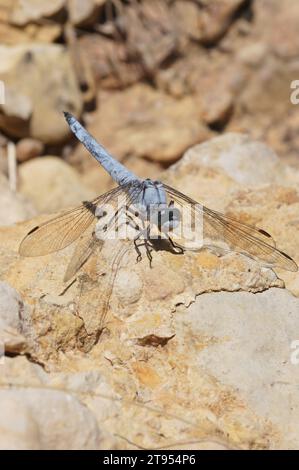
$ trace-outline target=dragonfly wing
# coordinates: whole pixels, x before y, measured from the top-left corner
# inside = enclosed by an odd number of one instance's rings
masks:
[[[66,282],[72,278],[77,272],[85,263],[94,252],[98,248],[103,246],[103,241],[99,240],[95,237],[93,232],[94,224],[92,224],[79,238],[76,245],[74,252],[68,265],[65,274],[64,278],[64,282]]]
[[[239,252],[258,260],[264,264],[271,267],[279,267],[291,271],[297,271],[298,267],[294,260],[286,254],[275,247],[275,242],[271,235],[261,229],[240,222],[232,218],[207,208],[182,193],[167,185],[163,185],[169,198],[182,210],[187,212],[191,212],[191,220],[194,222],[198,221],[198,225],[202,231],[202,242],[201,246],[218,246],[224,243],[228,250]],[[180,243],[181,246],[185,246]]]
[[[82,233],[87,229],[94,220],[96,216],[96,209],[111,200],[116,198],[117,194],[122,194],[123,190],[120,186],[98,197],[90,202],[84,203],[80,206],[62,213],[39,226],[34,227],[25,237],[20,244],[19,251],[20,255],[31,257],[44,255],[61,250],[69,245],[79,238]]]

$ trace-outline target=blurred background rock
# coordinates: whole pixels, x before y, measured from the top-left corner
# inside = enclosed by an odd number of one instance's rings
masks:
[[[107,326],[102,324],[103,299],[111,267],[104,255],[91,257],[75,280],[65,289],[62,280],[73,246],[48,256],[25,258],[18,255],[19,242],[30,229],[49,217],[41,215],[78,204],[110,189],[112,180],[70,133],[61,111],[71,111],[116,158],[142,177],[160,178],[202,203],[246,223],[259,226],[273,234],[278,246],[299,262],[299,108],[290,102],[291,82],[299,79],[299,0],[24,0],[0,0],[0,80],[5,84],[5,101],[0,106],[0,339],[7,353],[0,371],[0,449],[119,448],[219,448],[270,449],[299,448],[299,417],[298,370],[289,357],[299,331],[299,273],[268,269],[249,258],[233,253],[217,256],[208,250],[179,257],[165,251],[154,254],[154,270],[134,258],[119,270],[109,307]],[[38,215],[33,221],[15,223]]]
[[[18,190],[28,198],[38,212],[51,211],[81,201],[86,189],[86,196],[103,192],[110,187],[111,181],[71,135],[62,115],[62,110],[71,111],[115,155],[140,176],[157,177],[163,169],[179,159],[188,148],[226,131],[244,132],[267,143],[284,160],[298,168],[299,122],[297,109],[290,101],[290,83],[299,76],[298,45],[299,4],[296,0],[144,0],[57,0],[49,2],[33,0],[0,0],[0,79],[5,83],[5,102],[0,107],[0,167],[7,175],[6,160],[8,140],[15,144],[16,159],[19,165]],[[45,202],[38,202],[33,193],[40,175],[42,183],[36,191]],[[54,156],[72,166],[73,170],[55,160]],[[68,187],[66,192],[63,172],[67,172]],[[58,195],[53,203],[52,190]]]

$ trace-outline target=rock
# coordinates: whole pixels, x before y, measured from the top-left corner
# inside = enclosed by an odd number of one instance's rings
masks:
[[[1,185],[0,194],[0,226],[7,226],[34,216],[36,213],[31,203],[23,196],[19,194],[14,193],[9,187],[7,180],[4,176],[0,174],[0,187]]]
[[[209,137],[212,133],[201,123],[199,111],[194,107],[194,100],[190,97],[176,100],[165,94],[155,90],[146,84],[138,84],[122,92],[100,96],[101,107],[93,114],[91,124],[87,126],[88,130],[115,155],[121,158],[130,155],[147,158],[153,161],[166,162],[177,160],[190,145],[201,142]],[[87,155],[80,145],[78,153],[82,159]]]
[[[3,366],[1,381],[1,387],[10,384],[10,390],[0,389],[1,404],[0,423],[1,432],[0,443],[0,449],[74,449],[88,449],[95,450],[101,448],[101,435],[94,415],[72,394],[58,389],[47,387],[48,377],[40,366],[29,366],[25,359],[18,361],[7,358]],[[22,381],[16,378],[20,375],[24,377]],[[23,374],[25,368],[27,375]]]
[[[244,0],[205,0],[202,4],[202,12],[199,18],[200,40],[202,43],[210,45],[218,41],[225,33],[229,27],[238,9],[245,3]]]
[[[135,57],[145,72],[147,76],[152,76],[160,66],[177,53],[179,46],[179,39],[174,24],[174,20],[169,7],[158,0],[153,0],[150,2],[142,2],[137,9],[134,4],[128,6],[124,13],[124,25],[126,33],[127,46],[133,57]]]
[[[0,427],[1,431],[0,446],[0,450],[37,450],[42,449],[37,424],[28,407],[21,402],[21,400],[15,400],[12,395],[11,392],[0,390],[1,401],[0,406]]]
[[[290,170],[287,166],[283,164],[274,152],[262,142],[254,141],[248,136],[236,133],[227,133],[209,141],[199,145],[195,146],[186,152],[185,157],[184,164],[187,164],[188,160],[196,160],[201,165],[215,169],[220,169],[237,183],[241,185],[252,186],[257,186],[282,182],[286,180]]]
[[[288,0],[282,4],[279,0],[270,1],[268,0],[261,0],[263,1],[253,3],[252,7],[257,29],[262,36],[264,40],[270,47],[273,52],[285,60],[298,57],[296,52],[299,46],[299,42],[297,32],[297,27],[299,18],[298,5],[293,0]],[[265,18],[269,18],[269,14],[271,14],[271,23],[267,22]]]
[[[11,6],[8,18],[9,22],[19,26],[23,26],[29,22],[33,22],[46,17],[50,17],[58,13],[65,5],[65,0],[54,0],[47,4],[41,0],[23,0],[20,2],[18,1],[13,3]]]
[[[53,42],[59,38],[62,33],[62,29],[61,25],[57,24],[50,24],[41,26],[34,24],[30,24],[21,29],[19,27],[13,26],[9,24],[0,23],[0,33],[1,45],[12,46],[19,44],[30,43],[34,41],[40,43],[49,43]]]
[[[0,43],[3,45],[15,45],[34,41],[41,42],[51,42],[57,39],[62,34],[62,28],[60,24],[52,22],[38,24],[38,20],[43,20],[45,16],[53,14],[55,9],[59,8],[59,3],[61,7],[65,0],[57,0],[51,3],[51,6],[39,1],[26,0],[22,1],[1,0],[0,9]]]
[[[30,362],[27,358],[19,356],[14,358],[7,357],[1,367],[0,389],[1,401],[0,429],[1,427],[0,448],[19,449],[98,449],[115,447],[115,439],[109,432],[109,423],[106,430],[102,423],[109,420],[121,412],[119,405],[113,399],[112,392],[101,373],[95,370],[71,373],[55,372],[47,373],[40,365]],[[42,406],[42,411],[38,409],[38,404]]]
[[[62,45],[34,44],[10,47],[4,46],[0,47],[1,77],[5,82],[5,103],[1,106],[2,110],[0,114],[0,128],[5,132],[15,137],[31,137],[47,144],[56,144],[64,140],[69,134],[69,129],[62,116],[62,110],[68,110],[75,114],[80,115],[82,104],[80,95],[68,52]]]
[[[241,85],[235,98],[233,114],[226,130],[249,133],[252,138],[263,140],[280,155],[295,166],[297,162],[298,144],[297,137],[298,123],[294,125],[297,113],[296,106],[292,105],[290,100],[291,92],[291,83],[299,72],[299,66],[295,52],[297,37],[294,32],[298,21],[298,9],[294,2],[290,1],[283,5],[278,1],[271,2],[263,1],[252,3],[252,13],[254,17],[254,25],[247,34],[240,33],[237,23],[230,31],[223,41],[229,49],[232,63],[238,63],[247,78]],[[271,12],[272,21],[265,26],[265,20]]]
[[[281,164],[275,154],[260,144],[252,142],[246,137],[238,135],[227,135],[189,150],[185,157],[168,171],[163,179],[189,195],[215,209],[219,209],[240,220],[253,225],[257,224],[274,235],[279,247],[296,258],[298,239],[296,225],[299,196],[295,181],[286,169],[283,173]],[[118,274],[114,282],[114,294],[110,300],[110,311],[121,323],[129,319],[131,336],[138,338],[151,337],[168,338],[175,334],[167,313],[179,303],[187,305],[200,293],[225,290],[259,292],[270,287],[282,287],[283,283],[272,271],[245,257],[231,253],[224,256],[207,251],[196,253],[187,253],[181,258],[162,250],[154,261],[154,269],[149,270],[146,262],[135,265],[136,254],[132,247],[119,262]],[[110,273],[114,255],[120,247],[109,240],[100,255],[91,257],[84,267],[83,273],[65,294],[57,295],[65,290],[62,279],[71,255],[72,247],[45,257],[14,259],[13,255],[4,262],[5,270],[3,278],[18,289],[24,298],[29,297],[36,306],[33,317],[29,319],[31,326],[31,344],[35,355],[47,357],[57,350],[69,350],[75,347],[87,351],[92,348],[103,326],[102,312],[106,297],[99,299],[98,292],[109,293],[111,277],[103,273]],[[17,250],[21,239],[32,227],[40,223],[36,220],[18,227],[12,231],[2,230],[4,257]],[[298,292],[297,282],[299,274],[278,272],[294,293]],[[259,184],[272,183],[267,189],[258,188],[244,189],[242,185],[252,183],[254,173]],[[262,150],[263,154],[259,180],[254,159]],[[34,301],[28,288],[29,280],[35,286]],[[39,339],[46,327],[42,345]],[[149,321],[153,309],[158,313]],[[126,278],[131,278],[131,286],[126,285]],[[271,177],[276,171],[280,176],[276,179]],[[18,273],[18,279],[13,275],[16,268]],[[287,184],[294,185],[288,189]]]
[[[227,127],[228,131],[246,132],[253,138],[263,140],[281,155],[287,158],[296,153],[298,146],[298,142],[296,142],[296,133],[293,128],[294,124],[294,117],[296,114],[296,107],[290,103],[290,98],[291,92],[290,85],[296,73],[299,73],[299,65],[294,61],[291,63],[285,63],[268,53],[266,58],[259,67],[254,66],[250,71],[248,78],[248,84],[240,90],[238,100],[235,104],[233,116]],[[275,108],[272,107],[275,100]],[[250,79],[254,76],[253,80]]]
[[[209,125],[219,126],[221,128],[225,126],[231,115],[233,111],[233,98],[231,93],[224,91],[224,92],[217,94],[217,99],[215,98],[215,94],[207,94],[203,95],[202,102],[202,106],[203,108],[202,113],[202,117],[204,121]]]
[[[16,144],[16,153],[17,159],[20,163],[25,161],[36,157],[42,155],[43,151],[44,151],[44,147],[43,143],[35,139],[28,138],[22,139]]]
[[[70,0],[67,4],[68,11],[70,20],[72,24],[79,26],[85,25],[91,23],[97,19],[97,15],[96,2],[95,0],[86,0],[83,2],[79,0]],[[105,2],[101,1],[100,4]]]
[[[0,377],[4,384],[13,382],[13,400],[20,404],[19,393],[36,424],[39,438],[31,444],[52,448],[62,448],[70,441],[82,444],[81,421],[86,418],[88,437],[83,441],[107,448],[184,448],[191,440],[193,448],[273,449],[297,446],[298,431],[286,428],[287,412],[292,426],[297,418],[297,397],[294,381],[288,388],[288,401],[295,407],[279,414],[283,384],[270,385],[280,381],[279,372],[290,381],[291,368],[282,362],[289,358],[290,344],[297,329],[298,273],[266,268],[254,260],[234,252],[226,253],[205,249],[197,253],[186,253],[182,256],[163,250],[153,252],[153,264],[151,269],[145,255],[140,263],[136,263],[136,253],[130,241],[124,245],[127,251],[119,252],[120,240],[110,240],[84,264],[71,283],[63,283],[62,279],[73,250],[72,246],[54,254],[33,258],[20,257],[17,253],[20,241],[26,233],[46,217],[40,217],[32,221],[0,229],[0,278],[16,289],[29,307],[21,318],[26,328],[27,356],[44,365],[47,372],[22,364],[20,373],[15,359],[5,358],[4,366],[13,368]],[[283,165],[271,151],[246,137],[233,134],[216,139],[188,151],[187,155],[163,174],[160,178],[192,197],[241,221],[257,225],[272,233],[279,247],[297,260],[299,193],[298,174]],[[68,422],[69,413],[73,413],[70,430],[58,424],[52,410],[48,416],[54,400],[58,400],[64,422]],[[252,173],[257,172],[254,160],[256,151],[263,154],[257,176],[259,184],[252,185]],[[261,391],[261,404],[249,380],[253,373],[255,390]],[[65,405],[65,395],[73,397],[68,409]],[[80,410],[84,403],[89,418],[83,417]],[[42,414],[34,403],[42,403],[46,400]],[[214,354],[212,366],[208,361],[209,353]],[[271,400],[266,404],[267,389]],[[283,290],[284,285],[295,295]],[[273,359],[268,359],[274,346]],[[267,375],[268,362],[272,372]],[[241,375],[245,383],[238,384]],[[40,422],[41,417],[47,429]]]
[[[297,449],[299,444],[298,426],[299,410],[296,376],[296,365],[291,363],[292,343],[298,337],[299,321],[298,317],[299,301],[287,292],[279,289],[271,289],[256,296],[252,294],[243,292],[230,294],[225,292],[201,296],[186,310],[180,308],[176,317],[177,331],[189,329],[190,335],[214,338],[208,345],[198,352],[192,360],[222,384],[233,388],[247,406],[251,408],[260,418],[271,423],[276,431],[276,439],[268,444],[270,448]]]
[[[93,199],[97,194],[83,184],[78,173],[60,158],[52,156],[43,156],[22,164],[19,168],[19,175],[20,179],[19,190],[23,195],[33,203],[38,212],[55,212],[71,206],[79,205],[85,200]]]
[[[174,2],[172,14],[174,18],[177,22],[177,28],[179,28],[181,35],[188,35],[191,39],[195,40],[199,40],[201,38],[200,23],[200,7],[194,2],[177,0]]]
[[[253,67],[260,67],[269,52],[269,50],[266,43],[261,41],[259,42],[251,43],[245,47],[241,48],[238,52],[237,59],[246,65]]]
[[[79,51],[86,57],[96,81],[101,84],[101,88],[114,89],[122,89],[136,82],[144,76],[144,71],[134,62],[130,56],[130,52],[127,50],[126,45],[121,42],[117,42],[104,36],[91,34],[86,34],[78,39],[78,43]]]
[[[0,349],[1,349],[0,353],[20,353],[26,351],[26,340],[22,333],[22,313],[26,307],[25,306],[19,294],[5,282],[0,282]]]
[[[104,11],[107,18],[106,22],[102,23],[97,22],[96,27],[103,35],[88,34],[79,39],[80,48],[89,62],[97,80],[101,82],[101,88],[123,88],[145,77],[153,77],[160,66],[170,60],[178,53],[180,40],[178,32],[175,26],[174,16],[170,6],[156,0],[149,2],[142,2],[138,5],[129,3],[123,6],[116,4],[114,11],[115,18],[109,19],[109,9],[105,7]],[[105,2],[97,2],[99,7]],[[115,41],[116,37],[125,39]],[[82,9],[82,2],[77,2]]]

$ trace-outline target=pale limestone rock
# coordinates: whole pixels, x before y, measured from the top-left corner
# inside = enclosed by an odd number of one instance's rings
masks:
[[[102,442],[102,436],[93,413],[86,408],[80,401],[79,391],[84,391],[84,380],[88,384],[88,378],[81,374],[74,375],[72,379],[63,378],[59,381],[53,379],[38,365],[32,364],[25,358],[19,358],[13,359],[7,357],[1,368],[0,389],[0,401],[1,411],[7,408],[8,412],[1,412],[0,425],[1,429],[0,438],[0,448],[6,448],[73,449],[90,449],[95,450],[101,448]],[[10,385],[10,389],[5,389],[6,385]],[[86,388],[91,391],[92,385]],[[78,392],[78,399],[74,394]],[[49,385],[52,379],[54,384]],[[100,378],[97,385],[99,389]]]
[[[31,410],[20,400],[16,400],[13,392],[4,390],[0,390],[0,450],[37,450],[41,449],[40,435],[39,433],[38,426]]]
[[[73,206],[79,205],[85,200],[93,199],[97,194],[82,183],[80,176],[77,171],[67,164],[60,158],[52,156],[45,156],[28,161],[19,166],[19,192],[33,203],[38,212],[47,213],[61,210]]]
[[[18,162],[23,162],[41,155],[44,151],[44,147],[43,143],[35,139],[27,138],[23,139],[21,139],[16,145],[16,154]]]
[[[155,90],[147,84],[137,84],[124,91],[100,96],[101,106],[93,115],[90,124],[86,127],[114,155],[119,158],[123,158],[128,155],[134,155],[140,157],[145,157],[151,160],[161,162],[170,162],[178,159],[187,148],[208,138],[212,133],[201,121],[199,110],[194,105],[194,100],[190,96],[177,100],[162,92]],[[79,155],[85,158],[86,153],[82,147],[77,149]],[[134,126],[134,132],[131,131]]]
[[[177,0],[173,4],[172,8],[173,8],[172,14],[174,19],[177,23],[177,27],[182,35],[186,35],[190,36],[194,40],[199,40],[201,36],[200,25],[201,14],[199,6],[194,2],[188,2]]]
[[[111,444],[115,441],[107,429],[102,432],[100,423],[121,412],[118,404],[113,401],[113,393],[100,373],[95,370],[86,372],[66,373],[46,373],[40,365],[30,363],[26,357],[19,357],[15,358],[5,358],[5,362],[1,364],[0,393],[1,400],[0,435],[0,449],[94,449],[105,448],[105,443]]]
[[[297,58],[297,52],[299,44],[297,29],[299,18],[298,4],[292,0],[287,0],[283,3],[278,0],[262,0],[257,2],[253,2],[252,6],[257,30],[267,44],[268,43],[273,51],[284,60],[292,58]],[[271,22],[267,21],[267,20],[271,14]]]
[[[36,21],[44,17],[49,17],[59,12],[63,8],[65,4],[65,0],[53,0],[50,2],[45,2],[42,0],[15,0],[11,2],[9,15],[8,20],[13,24],[21,26],[25,25],[27,23]]]
[[[0,226],[8,226],[23,220],[33,217],[36,213],[33,206],[29,200],[23,196],[17,193],[13,192],[10,188],[7,180],[4,175],[0,174],[0,208],[1,206],[0,215]]]
[[[66,291],[62,279],[73,247],[45,257],[20,259],[17,254],[19,243],[28,230],[46,218],[42,216],[36,220],[0,230],[0,277],[16,288],[30,308],[23,317],[29,355],[45,365],[48,375],[37,366],[30,370],[22,363],[22,373],[18,373],[18,365],[11,365],[11,372],[1,375],[4,383],[46,388],[50,408],[58,400],[64,415],[70,412],[63,402],[65,394],[71,394],[76,401],[75,410],[83,403],[97,424],[90,426],[84,445],[98,439],[97,428],[101,429],[101,446],[108,448],[186,448],[187,442],[194,448],[268,449],[297,446],[298,434],[292,427],[286,428],[287,416],[294,422],[297,404],[294,386],[289,387],[289,402],[294,404],[294,411],[287,406],[280,419],[277,411],[282,401],[282,385],[276,385],[277,392],[269,391],[271,400],[268,405],[264,397],[258,405],[257,393],[250,386],[250,374],[253,369],[255,390],[261,390],[261,397],[276,377],[276,370],[287,375],[291,370],[279,362],[285,344],[296,331],[297,299],[281,288],[286,284],[295,294],[299,294],[298,273],[275,272],[244,256],[231,253],[222,256],[208,250],[177,256],[165,251],[154,252],[152,270],[145,259],[137,264],[134,249],[130,249],[120,261],[106,317],[104,313],[105,300],[111,282],[111,263],[118,249],[117,242],[110,242],[87,262],[77,275],[77,279]],[[248,223],[255,223],[274,234],[278,246],[297,260],[299,195],[296,172],[280,166],[272,152],[264,150],[260,171],[261,184],[245,188],[241,181],[250,181],[255,168],[247,162],[261,146],[241,136],[230,135],[222,144],[228,156],[221,158],[221,146],[218,139],[210,142],[211,152],[204,145],[189,153],[160,177],[197,200]],[[32,444],[60,448],[56,431],[50,426],[48,434],[38,420],[37,412],[27,395],[29,409],[38,425],[38,436]],[[64,430],[58,439],[65,444],[70,434],[77,443],[79,438],[73,428]],[[228,164],[230,154],[234,162],[238,178]],[[275,361],[271,363],[272,344],[269,334],[273,336]],[[246,165],[242,165],[241,142],[243,142]],[[209,352],[214,355],[215,366],[209,366]],[[236,383],[242,372],[244,380],[243,388]],[[39,400],[38,396],[30,390],[29,395]],[[227,376],[221,375],[221,370],[228,370]],[[265,184],[267,172],[270,184]],[[269,364],[272,372],[266,373]]]
[[[185,166],[189,160],[195,160],[203,166],[221,170],[229,177],[239,184],[249,186],[257,186],[265,184],[281,183],[287,179],[288,168],[271,149],[261,142],[252,140],[249,136],[236,133],[227,133],[202,144],[193,147],[186,152],[184,160]]]
[[[0,401],[2,406],[9,411],[9,420],[6,412],[1,414],[2,427],[0,436],[4,436],[4,443],[0,442],[1,449],[7,446],[16,449],[22,448],[59,449],[73,450],[78,449],[90,449],[95,450],[99,448],[100,440],[100,433],[94,416],[74,397],[63,391],[28,388],[26,389],[0,390]]]
[[[5,83],[5,103],[1,105],[0,120],[0,128],[7,133],[15,137],[32,137],[48,144],[54,144],[61,143],[69,134],[69,129],[62,115],[62,110],[68,110],[78,116],[81,112],[82,105],[81,98],[68,51],[63,46],[56,44],[30,44],[14,46],[0,46],[0,70],[1,78]]]
[[[195,303],[190,306],[188,310],[179,309],[176,316],[176,332],[189,328],[193,335],[213,336],[214,341],[196,354],[195,362],[223,384],[234,388],[252,410],[276,427],[279,440],[276,444],[272,443],[271,447],[298,449],[299,443],[298,427],[299,411],[299,400],[297,391],[298,365],[292,363],[292,341],[298,340],[299,324],[299,300],[286,291],[275,289],[271,289],[258,295],[243,292],[230,294],[225,292],[214,294],[206,294],[197,298]]]
[[[200,33],[199,37],[201,42],[205,44],[212,44],[218,41],[222,37],[229,27],[233,20],[234,15],[241,6],[245,3],[244,0],[205,0],[201,3],[203,8],[199,17],[199,27]]]
[[[96,0],[84,0],[84,3],[80,0],[69,0],[67,3],[68,12],[71,23],[78,26],[83,25],[89,24],[93,20],[97,21],[96,12]]]
[[[22,315],[27,306],[25,306],[23,301],[17,291],[4,282],[0,282],[0,355],[7,353],[20,353],[26,351],[26,340],[22,332]]]

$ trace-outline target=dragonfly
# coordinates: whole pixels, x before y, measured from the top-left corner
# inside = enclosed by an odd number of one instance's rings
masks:
[[[183,193],[165,183],[156,180],[139,178],[116,159],[83,127],[75,117],[68,112],[64,112],[67,123],[77,138],[110,175],[118,186],[90,201],[84,201],[80,206],[63,212],[42,224],[31,229],[22,241],[19,248],[20,255],[28,257],[40,256],[59,251],[76,242],[76,247],[65,272],[64,281],[66,282],[73,278],[97,248],[101,247],[110,238],[117,238],[123,232],[123,240],[128,240],[135,250],[137,255],[136,262],[142,261],[142,247],[151,265],[153,252],[159,243],[166,243],[169,250],[175,254],[183,254],[187,251],[198,251],[204,248],[217,248],[226,252],[237,252],[254,259],[262,265],[271,268],[280,268],[294,272],[298,270],[297,264],[289,255],[278,249],[272,236],[263,229],[249,225],[202,205]],[[121,254],[115,253],[114,265],[118,263]],[[187,232],[181,229],[186,225],[190,226]]]

